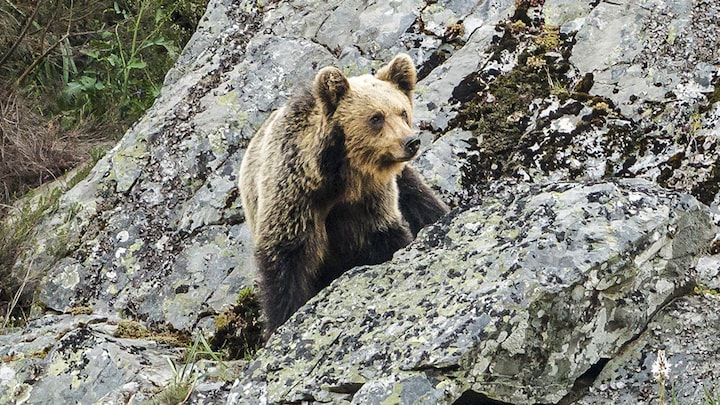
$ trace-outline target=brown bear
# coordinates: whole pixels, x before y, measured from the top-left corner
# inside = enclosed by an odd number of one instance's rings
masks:
[[[301,91],[269,117],[251,140],[241,164],[239,186],[248,224],[253,235],[267,337],[303,304],[345,271],[357,265],[380,263],[389,260],[397,250],[408,245],[421,228],[441,217],[449,209],[406,163],[418,153],[420,142],[411,128],[416,71],[410,56],[400,54],[373,76],[369,74],[348,78],[336,67],[325,67],[317,73],[311,90]]]

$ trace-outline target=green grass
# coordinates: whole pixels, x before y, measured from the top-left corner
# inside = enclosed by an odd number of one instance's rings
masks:
[[[57,2],[42,4],[5,0],[0,3],[0,155],[0,219],[8,210],[2,206],[18,199],[28,190],[59,177],[83,161],[79,157],[98,145],[114,143],[152,104],[161,87],[166,73],[194,31],[204,12],[208,0],[117,0]]]
[[[708,405],[720,405],[720,391],[715,390],[711,391],[706,388],[704,388],[705,394],[705,404]]]
[[[35,234],[35,228],[44,215],[57,209],[61,190],[56,188],[48,193],[39,197],[36,203],[30,203],[22,204],[11,213],[8,219],[0,224],[0,274],[0,280],[2,280],[2,287],[0,287],[0,308],[4,309],[4,314],[0,331],[9,325],[13,325],[25,316],[26,304],[20,299],[30,276],[33,262],[29,263],[22,279],[11,276],[11,269],[27,244]]]
[[[221,369],[226,368],[221,353],[212,350],[206,338],[199,332],[186,352],[184,358],[183,364],[179,365],[169,358],[168,361],[173,371],[173,379],[168,386],[163,389],[157,396],[157,401],[161,404],[172,405],[184,403],[190,395],[197,381],[202,375],[197,366],[197,362],[202,359],[209,359],[215,361]]]
[[[164,74],[172,65],[179,52],[179,47],[174,41],[165,38],[163,33],[170,18],[156,0],[143,0],[135,3],[114,3],[112,9],[106,12],[113,15],[117,22],[111,26],[101,26],[96,35],[80,52],[84,57],[84,66],[80,68],[70,60],[63,64],[63,98],[65,110],[78,119],[85,114],[95,115],[101,112],[115,111],[119,120],[134,121],[150,106],[159,92]]]

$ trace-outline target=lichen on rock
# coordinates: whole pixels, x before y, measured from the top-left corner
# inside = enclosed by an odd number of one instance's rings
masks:
[[[474,391],[507,403],[556,403],[571,392],[575,380],[604,359],[615,357],[642,332],[653,315],[675,297],[693,291],[692,258],[701,252],[713,235],[709,213],[695,199],[666,192],[647,182],[631,182],[587,184],[562,183],[543,187],[496,184],[482,205],[454,212],[448,218],[422,232],[415,243],[395,256],[389,264],[353,269],[305,306],[277,333],[249,367],[249,376],[235,390],[243,401],[262,394],[271,404],[304,400],[328,401],[357,400],[374,391],[379,404],[420,380],[438,403],[450,403],[466,391]],[[386,397],[377,398],[377,388],[388,386]]]
[[[205,359],[189,397],[191,403],[278,403],[303,401],[353,403],[471,403],[479,401],[514,403],[648,402],[656,399],[657,384],[648,371],[659,350],[665,350],[675,391],[687,402],[703,402],[705,389],[718,392],[716,295],[720,287],[720,210],[718,29],[720,6],[712,0],[659,0],[646,2],[498,1],[389,2],[212,0],[198,30],[166,79],[156,104],[45,216],[11,273],[16,285],[28,278],[21,305],[36,304],[25,325],[0,334],[0,403],[138,403],[151,400],[176,379],[168,361],[183,363],[183,348],[151,340],[163,331],[211,337],[230,323],[240,327],[238,294],[254,285],[252,244],[235,184],[237,172],[249,139],[272,111],[323,67],[334,64],[348,74],[370,73],[401,51],[413,57],[419,72],[414,115],[424,151],[413,164],[454,210],[386,264],[352,269],[308,303],[249,362],[225,360],[230,374],[209,372],[223,367]],[[132,338],[114,336],[120,320],[136,322],[151,334]],[[242,337],[242,331],[226,330],[228,336]]]

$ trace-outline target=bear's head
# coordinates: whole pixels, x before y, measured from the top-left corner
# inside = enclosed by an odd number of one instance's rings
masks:
[[[316,76],[314,82],[314,95],[320,106],[330,128],[339,126],[345,135],[345,147],[350,168],[379,183],[387,183],[392,177],[401,172],[406,162],[415,156],[420,146],[420,140],[415,136],[411,127],[413,104],[412,99],[416,81],[416,71],[412,61],[408,55],[399,54],[387,65],[378,70],[374,76],[369,74],[348,78],[336,67],[324,67]]]

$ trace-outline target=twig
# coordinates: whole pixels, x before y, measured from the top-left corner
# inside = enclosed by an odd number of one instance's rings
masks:
[[[10,317],[17,304],[22,293],[29,279],[31,269],[34,263],[34,257],[28,265],[26,273],[22,283],[16,292],[11,303],[10,304],[7,310],[7,312],[1,329],[5,329],[10,319]]]
[[[41,35],[40,40],[40,42],[41,50],[45,43],[45,37],[50,28],[52,24],[56,19],[58,13],[61,6],[61,2],[60,0],[56,0],[56,6],[54,12],[53,10],[53,14],[48,23],[44,28]]]
[[[61,43],[67,39],[70,35],[72,17],[74,2],[75,1],[71,0],[70,5],[70,14],[67,28],[65,34],[46,50],[27,67],[15,82],[15,86],[18,86],[37,66],[45,57]]]
[[[0,66],[2,66],[5,62],[16,49],[19,45],[36,16],[39,11],[42,0],[38,0],[34,10],[30,17],[28,17],[18,36],[15,41],[9,49],[3,56],[0,60]]]

